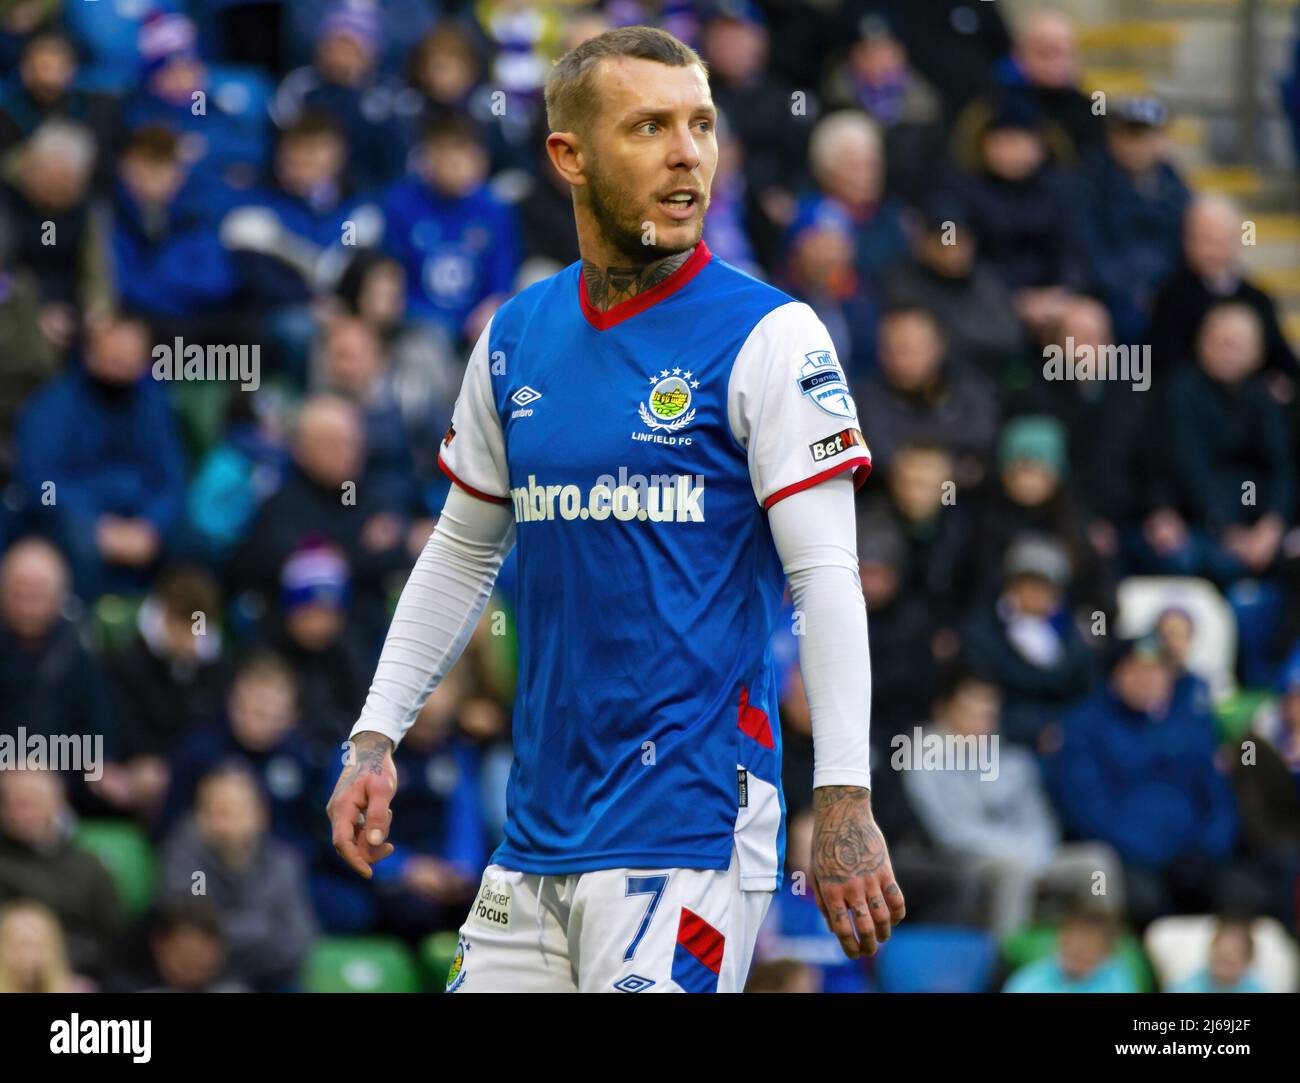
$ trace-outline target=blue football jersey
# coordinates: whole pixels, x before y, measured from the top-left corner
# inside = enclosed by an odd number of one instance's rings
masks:
[[[476,345],[440,456],[442,467],[462,489],[514,509],[519,663],[505,838],[492,861],[527,873],[562,874],[621,867],[727,869],[734,844],[746,888],[776,888],[783,862],[784,828],[776,672],[769,646],[786,583],[764,512],[778,500],[847,469],[864,481],[871,462],[848,386],[826,329],[807,305],[717,259],[701,241],[683,267],[653,288],[602,313],[589,303],[579,262],[528,288],[500,307]]]

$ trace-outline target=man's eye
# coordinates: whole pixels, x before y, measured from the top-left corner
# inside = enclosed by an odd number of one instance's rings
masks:
[[[640,130],[645,130],[651,128],[658,128],[657,122],[651,122],[645,122],[640,126]],[[653,134],[652,132],[647,134]]]
[[[712,131],[714,126],[712,121],[706,120],[701,120],[699,123],[705,132]]]

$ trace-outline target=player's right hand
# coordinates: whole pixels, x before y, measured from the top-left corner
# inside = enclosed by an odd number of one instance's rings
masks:
[[[393,743],[389,738],[376,732],[364,731],[351,738],[344,768],[325,811],[331,820],[333,845],[342,858],[364,878],[369,879],[374,875],[371,866],[394,852],[394,846],[387,842],[392,816],[390,804],[396,789],[397,777],[392,755]]]

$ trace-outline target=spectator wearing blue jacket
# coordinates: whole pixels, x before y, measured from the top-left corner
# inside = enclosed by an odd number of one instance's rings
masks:
[[[520,235],[514,211],[495,195],[486,181],[487,159],[481,137],[472,121],[458,114],[445,114],[426,128],[418,151],[416,175],[398,182],[386,193],[384,249],[401,263],[407,276],[409,318],[442,326],[457,339],[472,343],[493,309],[512,292],[519,260]]]
[[[322,859],[313,876],[313,893],[326,928],[339,933],[377,927],[413,939],[438,929],[454,928],[472,898],[487,859],[487,829],[479,794],[479,749],[460,732],[457,709],[466,696],[461,666],[439,683],[394,754],[398,785],[389,840],[397,848],[389,858],[375,866],[373,882],[362,885],[326,843],[322,850]],[[342,771],[342,758],[333,773]]]
[[[1081,907],[1068,914],[1062,923],[1053,953],[1023,967],[1012,974],[1002,990],[1007,993],[1135,993],[1139,991],[1132,975],[1115,956],[1116,928],[1113,917],[1105,912]]]
[[[136,318],[113,315],[90,327],[84,361],[41,389],[29,402],[18,419],[16,473],[33,520],[54,534],[71,557],[78,593],[91,600],[109,588],[142,589],[182,509],[185,491],[185,455],[165,388],[149,374],[149,335],[145,324]]]
[[[1190,191],[1168,160],[1167,109],[1157,98],[1127,98],[1115,103],[1107,120],[1105,146],[1094,151],[1083,167],[1082,178],[1084,231],[1095,280],[1103,286],[1118,342],[1142,342],[1157,293],[1166,280],[1178,269],[1181,258],[1183,217],[1190,202]]]
[[[400,177],[405,170],[409,144],[405,136],[406,124],[399,106],[406,101],[413,112],[419,108],[419,94],[404,89],[378,65],[385,37],[384,17],[374,6],[342,3],[333,6],[317,24],[313,63],[290,72],[280,84],[271,107],[272,119],[284,130],[307,110],[332,114],[346,135],[353,178],[362,189],[378,188]]]
[[[279,656],[267,650],[257,650],[240,663],[228,693],[222,721],[194,726],[169,756],[170,785],[155,829],[159,835],[169,834],[193,808],[199,784],[204,777],[224,763],[239,761],[260,785],[268,804],[271,834],[294,848],[308,862],[319,847],[321,802],[327,799],[321,791],[325,769],[319,757],[313,754],[300,728],[299,684],[292,668]]]
[[[110,239],[113,272],[124,305],[159,320],[192,321],[211,317],[233,299],[236,283],[234,264],[221,245],[215,224],[193,208],[184,193],[187,178],[176,133],[163,126],[145,126],[133,132],[119,158],[114,218]]]
[[[126,102],[124,120],[127,131],[158,124],[169,128],[180,136],[182,156],[193,181],[192,191],[196,206],[224,205],[236,191],[250,188],[265,168],[270,148],[271,121],[263,112],[251,111],[241,116],[226,111],[219,95],[213,94],[209,70],[199,53],[197,29],[189,16],[174,12],[157,12],[144,21],[140,30],[141,71],[138,91]]]
[[[222,220],[221,241],[231,253],[239,274],[241,294],[249,306],[264,315],[266,332],[277,350],[276,361],[301,380],[313,324],[310,306],[313,297],[341,276],[353,251],[377,243],[382,226],[378,207],[355,194],[344,175],[348,147],[337,121],[325,112],[306,112],[280,135],[270,183],[252,193]]]
[[[1206,701],[1178,679],[1163,657],[1158,638],[1149,635],[1128,645],[1113,668],[1110,682],[1064,717],[1060,745],[1044,764],[1051,794],[1071,837],[1108,842],[1122,859],[1132,916],[1139,926],[1170,912],[1199,912],[1230,904],[1228,868],[1238,839],[1239,819],[1231,782],[1215,763],[1215,726]]]

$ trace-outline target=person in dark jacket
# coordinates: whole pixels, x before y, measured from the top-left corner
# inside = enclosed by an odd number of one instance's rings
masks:
[[[139,589],[147,572],[154,566],[182,509],[185,490],[185,458],[165,386],[150,377],[148,328],[136,318],[113,316],[91,327],[83,362],[37,392],[18,417],[16,476],[24,491],[31,520],[54,533],[72,560],[77,593],[92,600],[108,588]]]
[[[999,382],[1007,366],[1025,351],[1024,334],[1015,316],[1010,292],[997,276],[979,257],[979,244],[962,203],[951,193],[937,193],[925,203],[920,226],[911,239],[910,256],[897,262],[884,275],[884,301],[890,307],[918,305],[933,312],[944,330],[954,355]]]
[[[1119,340],[1127,342],[1143,342],[1158,290],[1180,264],[1182,221],[1192,196],[1169,160],[1166,130],[1168,111],[1157,98],[1129,98],[1114,103],[1107,119],[1105,145],[1093,152],[1082,168],[1085,232],[1095,280],[1103,289]]]
[[[386,579],[392,572],[407,571],[419,548],[408,549],[403,509],[384,506],[365,478],[363,422],[354,404],[335,395],[321,394],[308,399],[299,414],[293,446],[294,463],[286,472],[283,485],[261,505],[231,566],[240,588],[260,595],[268,610],[279,596],[283,566],[298,549],[313,539],[330,543],[343,554],[351,581],[353,616],[362,628],[379,636],[386,621]]]
[[[1162,420],[1162,454],[1137,557],[1150,570],[1167,574],[1204,575],[1223,585],[1248,575],[1263,575],[1274,567],[1286,524],[1293,522],[1296,496],[1295,455],[1284,409],[1270,394],[1261,367],[1266,342],[1256,310],[1241,302],[1219,305],[1207,314],[1196,341],[1196,365],[1182,367],[1169,376]]]
[[[242,659],[226,697],[222,717],[188,731],[169,756],[170,784],[156,830],[161,836],[171,833],[192,809],[201,779],[225,762],[242,762],[258,781],[269,810],[270,834],[293,848],[305,861],[311,859],[320,843],[319,812],[324,758],[324,754],[311,748],[301,729],[301,693],[296,675],[283,658],[263,648]]]
[[[178,828],[163,849],[160,895],[164,901],[193,897],[198,877],[202,877],[203,893],[214,902],[229,950],[231,976],[263,992],[290,991],[298,985],[298,973],[317,935],[317,924],[309,903],[303,862],[293,850],[269,835],[267,807],[254,777],[241,765],[222,766],[205,776],[198,790],[195,815]]]
[[[98,858],[74,844],[68,829],[70,817],[59,776],[47,770],[7,770],[0,773],[0,905],[20,899],[33,899],[50,907],[62,924],[71,968],[94,978],[102,978],[115,938],[123,926],[122,910],[112,877]]]
[[[947,344],[934,314],[915,304],[888,309],[881,318],[879,349],[880,372],[855,390],[864,435],[878,466],[888,467],[896,450],[905,443],[940,443],[952,449],[958,460],[957,480],[963,484],[979,480],[984,471],[984,460],[993,448],[997,433],[998,403],[995,387],[980,373],[947,355]]]
[[[1001,732],[1005,739],[1037,748],[1047,725],[1062,711],[1089,691],[1095,668],[1093,653],[1080,634],[1064,601],[1070,574],[1069,557],[1059,542],[1047,536],[1028,534],[1015,539],[1003,561],[1003,590],[994,603],[977,611],[967,623],[962,641],[968,667],[1000,686],[1005,694]]]
[[[1041,117],[1034,105],[1022,94],[1007,93],[979,137],[974,170],[954,179],[954,192],[963,202],[983,258],[1011,293],[1017,315],[1030,331],[1042,336],[1071,294],[1088,288],[1089,278],[1076,183],[1051,160]]]
[[[69,575],[65,559],[49,541],[35,536],[15,540],[0,560],[0,734],[14,736],[21,726],[30,734],[52,735],[102,734],[111,745],[113,720],[105,679],[96,660],[83,643],[81,625],[64,614],[69,598]]]
[[[1131,914],[1140,927],[1169,912],[1200,912],[1227,904],[1224,875],[1237,842],[1240,821],[1229,778],[1215,765],[1214,721],[1204,698],[1178,695],[1174,675],[1162,659],[1157,639],[1149,636],[1125,647],[1107,684],[1063,718],[1060,746],[1043,763],[1050,791],[1070,837],[1108,842],[1123,860]]]
[[[1231,202],[1219,197],[1203,196],[1191,202],[1183,220],[1182,257],[1176,271],[1166,280],[1155,301],[1147,338],[1151,344],[1155,368],[1166,371],[1189,360],[1205,317],[1211,308],[1224,302],[1238,301],[1249,306],[1260,319],[1264,342],[1264,368],[1272,375],[1284,376],[1294,383],[1300,376],[1300,365],[1279,323],[1275,301],[1245,275],[1242,265],[1243,215]]]

